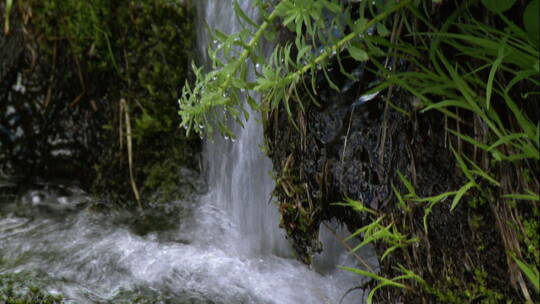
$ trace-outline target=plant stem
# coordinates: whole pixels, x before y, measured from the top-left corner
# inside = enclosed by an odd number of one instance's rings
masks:
[[[290,75],[286,77],[288,81],[297,79],[304,74],[313,68],[318,64],[323,61],[327,59],[334,51],[337,52],[347,43],[353,39],[358,35],[364,32],[372,26],[388,17],[392,13],[400,9],[409,4],[413,0],[403,0],[393,7],[376,16],[368,22],[362,26],[359,30],[351,33],[346,36],[341,40],[328,49],[322,54],[313,61],[301,69]]]
[[[245,63],[246,60],[252,51],[254,47],[258,43],[265,31],[268,27],[278,15],[278,10],[280,6],[284,2],[280,2],[274,9],[270,15],[265,20],[261,25],[255,34],[251,39],[244,49],[239,58],[236,62],[233,70],[232,75],[236,75],[237,72],[241,65]],[[224,83],[219,87],[223,90],[227,89],[231,81],[232,77],[228,77]]]

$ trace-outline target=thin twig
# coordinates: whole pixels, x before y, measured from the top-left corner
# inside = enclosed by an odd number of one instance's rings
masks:
[[[379,158],[379,163],[382,164],[384,163],[384,153],[386,141],[387,132],[388,106],[389,108],[390,99],[392,95],[394,86],[392,84],[388,90],[387,95],[385,101],[385,105],[383,117],[383,122],[382,120],[383,125],[381,128],[381,135],[379,143],[379,152],[378,150]],[[403,19],[405,18],[400,19],[397,13],[394,18],[395,18],[392,32],[390,40],[393,44],[397,38],[400,34],[402,30],[403,24]],[[390,55],[387,56],[384,67],[386,68],[388,66],[388,62],[390,58]],[[392,65],[392,70],[396,70],[395,69],[396,60],[393,60]],[[391,54],[394,48],[389,48],[389,54]]]
[[[135,198],[136,199],[140,209],[142,210],[142,205],[140,199],[139,193],[136,185],[133,173],[133,168],[132,145],[132,136],[130,120],[129,113],[129,109],[126,101],[122,98],[120,102],[123,106],[124,111],[125,115],[126,135],[127,142],[128,156],[128,160],[130,179],[131,185]]]
[[[84,79],[80,65],[79,61],[77,58],[77,56],[74,56],[74,60],[76,64],[77,67],[77,71],[82,91],[81,92],[70,104],[69,107],[72,107],[78,104],[86,92],[86,88],[85,86]]]
[[[347,130],[346,137],[345,135],[343,150],[341,160],[341,166],[340,183],[340,187],[344,186],[343,185],[342,180],[344,173],[344,169],[343,171],[344,166],[344,162],[345,154],[347,146],[349,134],[352,122],[352,118],[354,114],[355,106],[353,106],[351,112]],[[340,191],[342,190],[344,189],[340,189]]]

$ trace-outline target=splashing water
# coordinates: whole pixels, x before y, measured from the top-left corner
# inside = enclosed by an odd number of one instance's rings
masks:
[[[269,174],[272,162],[258,149],[263,140],[261,126],[255,121],[256,113],[250,113],[252,118],[242,128],[236,127],[237,140],[233,142],[217,136],[205,143],[204,155],[206,162],[205,169],[209,192],[184,201],[169,202],[167,210],[147,211],[144,221],[134,214],[121,212],[105,215],[89,211],[85,207],[93,200],[77,188],[43,185],[19,198],[0,203],[0,273],[29,271],[46,282],[48,292],[65,294],[67,303],[97,303],[126,301],[130,303],[142,298],[152,299],[153,303],[192,303],[315,304],[338,303],[349,289],[362,284],[362,278],[338,269],[335,265],[356,266],[354,259],[348,256],[334,236],[325,228],[321,228],[320,236],[326,250],[314,258],[314,271],[294,259],[282,231],[278,228],[279,216],[277,209],[270,201],[274,184]],[[198,28],[199,52],[201,60],[205,61],[205,47],[211,40],[202,24],[229,33],[239,31],[230,1],[197,1],[199,24]],[[347,294],[341,303],[363,303],[364,297],[359,290]],[[240,1],[241,7],[256,20],[256,11],[248,1]],[[367,259],[376,265],[376,257],[368,255]],[[346,235],[346,229],[341,229],[337,234]]]

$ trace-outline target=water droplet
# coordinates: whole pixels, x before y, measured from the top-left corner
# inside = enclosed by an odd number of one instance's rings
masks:
[[[17,79],[16,84],[12,86],[12,89],[17,92],[19,92],[23,94],[25,94],[26,88],[22,83],[22,77],[21,73],[18,73],[17,75]]]
[[[351,105],[354,107],[355,107],[365,103],[366,102],[371,100],[376,97],[379,93],[379,91],[376,92],[371,94],[362,95],[357,101],[356,101]]]

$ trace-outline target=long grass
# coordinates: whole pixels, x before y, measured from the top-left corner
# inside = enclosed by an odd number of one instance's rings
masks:
[[[420,197],[411,181],[398,171],[399,178],[407,193],[402,193],[392,184],[398,208],[409,213],[413,206],[423,206],[424,211],[423,218],[424,231],[427,236],[431,212],[438,204],[448,204],[449,210],[453,211],[472,197],[482,196],[491,198],[492,210],[509,210],[508,218],[516,222],[499,221],[498,225],[508,257],[508,263],[517,265],[520,272],[510,274],[510,280],[518,282],[525,301],[532,303],[532,297],[528,285],[538,294],[538,260],[526,254],[525,244],[511,237],[508,230],[523,236],[527,234],[521,222],[527,218],[535,220],[526,210],[537,208],[539,199],[538,177],[531,177],[529,171],[538,174],[538,161],[540,157],[540,125],[536,116],[525,109],[538,107],[539,85],[539,52],[538,45],[528,32],[500,13],[496,16],[507,30],[503,31],[475,19],[464,9],[456,11],[440,29],[432,25],[416,7],[409,7],[416,20],[424,23],[429,32],[419,32],[409,23],[410,36],[394,43],[380,36],[366,39],[381,47],[393,47],[395,57],[407,59],[414,66],[407,71],[390,71],[373,57],[372,61],[387,81],[373,90],[378,90],[393,86],[402,87],[422,102],[420,113],[438,111],[444,114],[447,120],[452,121],[446,131],[451,136],[448,143],[449,151],[454,157],[456,166],[463,176],[463,184],[454,190],[427,197]],[[396,250],[387,234],[391,226],[382,226],[383,214],[371,223],[355,232],[353,236],[366,234],[360,246],[373,242],[383,243],[391,251]],[[379,288],[386,286],[406,288],[404,284],[358,270],[347,269],[380,282],[370,295]],[[504,174],[503,167],[510,167],[518,178],[512,181]],[[352,208],[361,212],[356,203],[347,201]],[[377,233],[367,233],[373,226],[378,228]],[[394,237],[402,237],[397,231],[392,231]],[[522,275],[529,281],[530,285],[524,282]],[[502,204],[509,208],[498,208]],[[495,197],[491,192],[495,188]],[[420,286],[426,286],[424,280]]]

